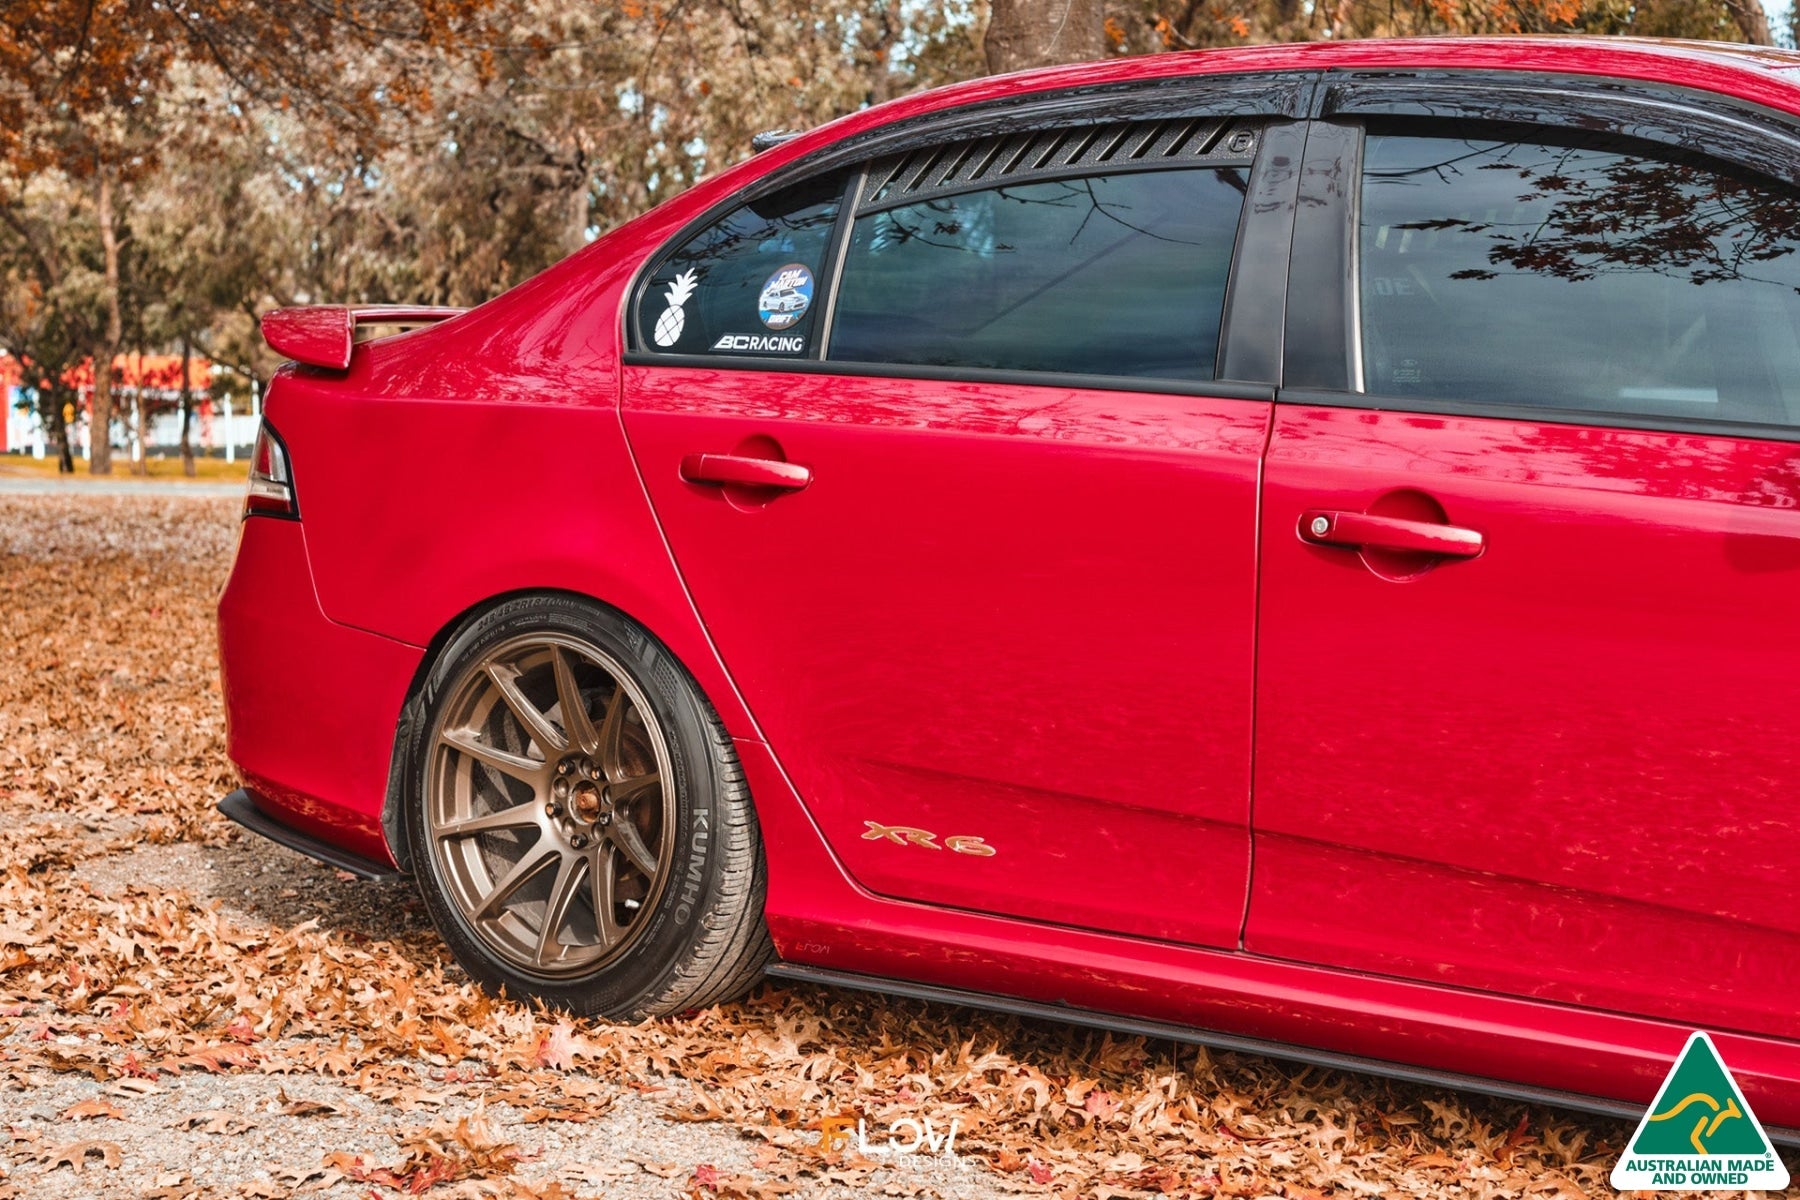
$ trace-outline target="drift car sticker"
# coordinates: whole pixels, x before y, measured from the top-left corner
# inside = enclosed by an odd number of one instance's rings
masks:
[[[691,268],[674,278],[667,291],[667,306],[655,323],[653,337],[659,347],[672,347],[681,337],[685,327],[685,304],[691,297],[697,285],[697,269]]]
[[[761,320],[769,329],[777,331],[785,330],[795,324],[809,308],[813,292],[813,278],[808,268],[801,263],[789,263],[779,268],[765,281],[759,297],[758,310]]]

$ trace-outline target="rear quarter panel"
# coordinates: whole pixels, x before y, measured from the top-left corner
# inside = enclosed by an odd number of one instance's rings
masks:
[[[635,223],[486,306],[443,325],[363,346],[345,375],[288,367],[271,391],[267,415],[289,447],[319,605],[332,620],[422,647],[473,607],[500,595],[526,590],[561,590],[597,598],[639,620],[689,667],[734,736],[754,733],[696,618],[661,537],[623,437],[617,407],[619,318],[623,289],[668,220]]]

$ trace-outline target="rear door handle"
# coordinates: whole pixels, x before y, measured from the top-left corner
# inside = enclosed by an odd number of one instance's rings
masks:
[[[775,459],[723,454],[697,453],[684,456],[680,463],[680,477],[693,484],[720,486],[730,485],[760,487],[790,491],[798,491],[808,486],[812,478],[810,469],[802,465]]]
[[[1313,544],[1434,554],[1448,557],[1473,558],[1484,550],[1484,537],[1479,531],[1442,524],[1352,512],[1315,510],[1304,513],[1300,521],[1299,532],[1302,539]]]

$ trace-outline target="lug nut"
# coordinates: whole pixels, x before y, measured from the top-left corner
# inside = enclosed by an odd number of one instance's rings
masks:
[[[588,840],[586,836],[578,834],[571,837],[571,845],[576,849],[584,849],[588,844]]]
[[[555,817],[558,812],[558,805],[553,802],[545,804],[545,816]]]

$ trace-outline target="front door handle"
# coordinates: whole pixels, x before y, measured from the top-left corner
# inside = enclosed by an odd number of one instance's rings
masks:
[[[1473,558],[1484,550],[1484,537],[1479,531],[1442,524],[1353,512],[1315,510],[1304,513],[1298,526],[1302,540],[1315,544],[1355,548],[1422,553],[1459,558]]]
[[[810,469],[802,465],[776,459],[724,454],[698,453],[684,456],[680,463],[680,475],[683,480],[700,485],[760,487],[788,491],[798,491],[808,486],[812,478]]]

